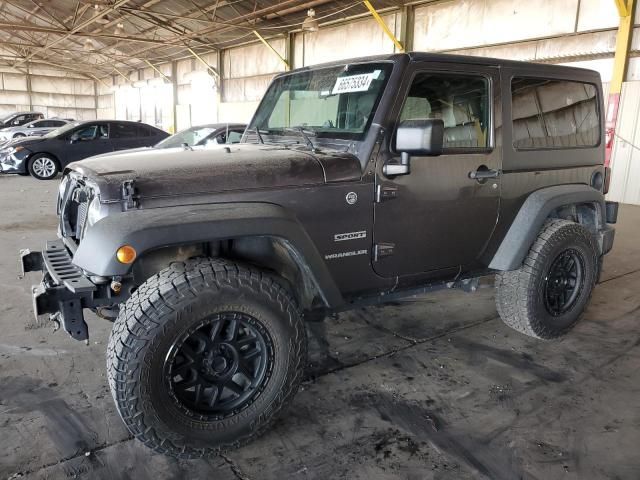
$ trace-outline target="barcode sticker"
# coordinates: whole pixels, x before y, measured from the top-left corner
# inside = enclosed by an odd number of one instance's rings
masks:
[[[342,93],[366,91],[368,90],[374,78],[375,72],[371,73],[361,74],[336,78],[336,83],[332,91],[333,95]]]

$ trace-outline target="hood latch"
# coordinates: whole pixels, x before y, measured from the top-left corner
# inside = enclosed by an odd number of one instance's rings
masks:
[[[135,182],[134,180],[124,180],[121,185],[121,197],[123,206],[123,210],[126,211],[134,208],[138,208],[139,204],[136,193]]]

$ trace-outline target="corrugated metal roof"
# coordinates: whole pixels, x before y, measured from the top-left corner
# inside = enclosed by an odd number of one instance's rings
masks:
[[[320,23],[346,19],[367,13],[367,9],[361,1],[303,0],[93,0],[13,0],[0,3],[0,66],[25,69],[29,63],[63,68],[87,76],[101,77],[147,66],[146,60],[155,64],[189,56],[189,47],[199,55],[253,40],[255,30],[267,38],[299,30],[309,8],[314,8]],[[402,6],[400,1],[372,0],[372,4],[379,9]]]

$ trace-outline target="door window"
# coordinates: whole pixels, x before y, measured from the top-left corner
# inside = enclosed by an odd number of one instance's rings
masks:
[[[244,133],[244,130],[238,131],[232,131],[234,130],[230,131],[229,132],[227,140],[227,143],[230,144],[240,143],[242,137]]]
[[[139,130],[137,125],[132,125],[116,123],[111,123],[111,133],[110,138],[115,139],[138,138],[138,130]]]
[[[596,87],[592,84],[570,81],[535,78],[514,78],[511,85],[512,101],[513,141],[515,149],[554,149],[588,147],[598,146],[600,140],[600,122]]]
[[[101,125],[97,125],[87,125],[75,131],[72,136],[72,139],[77,140],[84,141],[97,139],[104,138],[108,138],[107,126],[103,124]]]
[[[477,75],[430,73],[424,72],[416,75],[411,86],[400,116],[400,121],[414,119],[442,119],[444,123],[444,152],[455,150],[485,150],[491,146],[490,123],[489,82],[486,77]]]

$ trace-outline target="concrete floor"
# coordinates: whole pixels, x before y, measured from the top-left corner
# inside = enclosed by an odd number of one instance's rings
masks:
[[[176,477],[230,479],[458,479],[640,479],[640,248],[640,207],[622,207],[614,252],[606,258],[604,276],[581,323],[560,341],[540,342],[507,329],[496,317],[491,287],[474,294],[443,292],[382,307],[357,310],[310,329],[311,355],[308,377],[293,404],[278,421],[274,429],[249,446],[216,459],[182,462],[152,453],[128,435],[115,410],[106,384],[104,355],[110,323],[90,316],[90,346],[73,341],[62,332],[52,334],[49,325],[32,320],[28,289],[38,276],[17,280],[17,251],[25,247],[38,249],[55,234],[54,200],[57,182],[41,183],[30,178],[0,176],[0,232],[1,240],[0,259],[0,478],[164,479]]]

